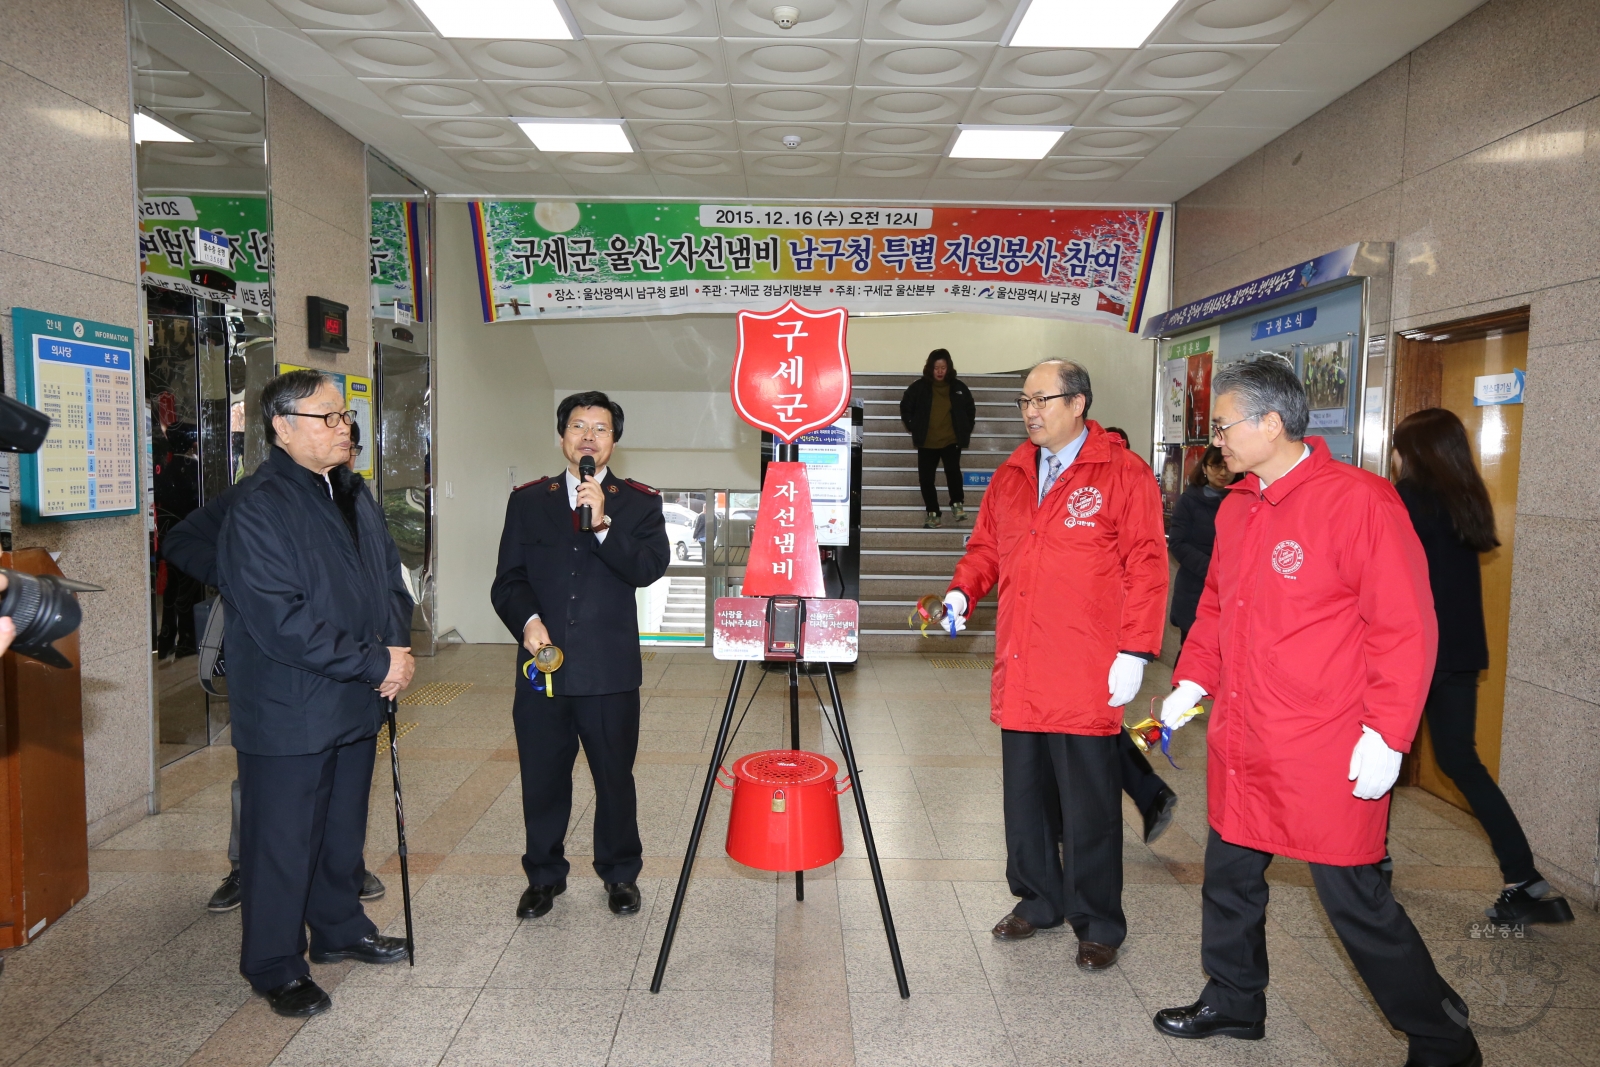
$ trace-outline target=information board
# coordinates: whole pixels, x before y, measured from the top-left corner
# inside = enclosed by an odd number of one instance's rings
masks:
[[[26,522],[55,521],[133,514],[139,511],[135,424],[134,333],[129,328],[23,308],[13,308],[19,398],[50,416],[52,426],[39,452],[20,456],[22,508]]]
[[[800,461],[806,464],[811,486],[813,515],[818,545],[849,545],[851,417],[848,412],[832,425],[808,432],[796,439]]]

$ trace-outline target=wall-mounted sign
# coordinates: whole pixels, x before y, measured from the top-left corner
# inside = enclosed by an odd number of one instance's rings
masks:
[[[1525,372],[1520,369],[1513,369],[1510,373],[1480,376],[1474,377],[1473,406],[1488,406],[1514,404],[1522,404],[1525,385]]]
[[[1317,322],[1317,307],[1313,306],[1254,322],[1251,328],[1251,340],[1262,340],[1278,336],[1282,334],[1308,329]]]
[[[17,385],[20,399],[46,413],[53,424],[38,453],[20,455],[22,506],[26,522],[54,521],[133,514],[139,510],[136,452],[134,368],[134,332],[128,328],[62,315],[14,307]]]
[[[422,267],[421,204],[414,201],[373,201],[370,208],[369,267],[371,290],[371,314],[373,318],[393,317],[397,322],[425,321],[426,316],[419,287],[424,276]],[[402,321],[401,302],[405,304],[406,319]]]
[[[272,244],[265,197],[171,196],[145,196],[140,203],[140,264],[143,283],[260,312],[271,313]]]
[[[1138,329],[1162,212],[1126,209],[707,205],[691,203],[481,201],[470,203],[484,321],[496,322],[543,318],[722,312],[769,307],[788,298],[843,306],[853,313],[982,311],[1092,322],[1132,332]]]
[[[1353,244],[1182,306],[1151,318],[1143,330],[1146,337],[1176,334],[1211,319],[1232,314],[1248,307],[1287,296],[1299,290],[1364,273],[1356,269],[1358,254],[1372,250],[1372,245]],[[1387,245],[1378,245],[1383,250],[1385,267],[1387,263]]]

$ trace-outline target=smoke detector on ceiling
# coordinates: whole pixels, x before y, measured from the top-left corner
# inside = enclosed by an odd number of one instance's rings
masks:
[[[773,20],[779,28],[786,30],[792,29],[799,22],[800,13],[796,7],[788,5],[778,5],[773,10],[772,16]]]
[[[782,141],[783,145],[789,149],[795,149],[799,147],[801,143],[800,135],[790,134],[783,136]]]

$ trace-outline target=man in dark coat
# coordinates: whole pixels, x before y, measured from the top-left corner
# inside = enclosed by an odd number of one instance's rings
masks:
[[[671,556],[659,493],[648,486],[611,475],[607,464],[623,428],[623,410],[600,391],[570,395],[559,405],[556,425],[569,470],[516,488],[509,500],[491,599],[496,612],[519,643],[513,717],[519,752],[527,844],[522,863],[530,884],[517,905],[518,918],[536,918],[552,910],[554,897],[565,891],[569,866],[563,847],[571,810],[571,778],[580,740],[596,790],[593,862],[615,914],[633,914],[641,906],[636,881],[643,864],[632,769],[639,739],[641,666],[635,592],[664,576]],[[564,655],[563,665],[548,676],[526,668],[535,650],[554,643]],[[590,531],[580,529],[583,507],[590,509]],[[586,458],[594,464],[593,474],[581,474]]]
[[[305,1016],[325,1011],[332,1002],[310,977],[305,955],[309,925],[311,962],[391,963],[406,958],[403,940],[380,935],[360,905],[364,845],[376,736],[386,701],[409,685],[414,665],[407,646],[413,605],[381,513],[359,478],[347,469],[352,417],[334,380],[317,371],[294,371],[274,379],[262,390],[261,407],[272,449],[256,474],[239,488],[220,530],[217,580],[224,599],[233,745],[237,751],[241,799],[242,973],[280,1015]]]

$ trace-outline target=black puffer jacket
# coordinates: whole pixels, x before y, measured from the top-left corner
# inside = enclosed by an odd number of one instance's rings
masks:
[[[217,578],[228,612],[225,631],[234,747],[257,755],[305,755],[376,735],[384,705],[376,689],[389,670],[388,646],[409,646],[413,603],[402,578],[399,555],[379,509],[360,477],[340,466],[330,472],[336,503],[320,475],[298,465],[283,449],[275,447],[253,477],[235,487],[217,543]]]
[[[1169,621],[1184,631],[1193,625],[1209,567],[1215,539],[1215,517],[1228,491],[1209,490],[1206,486],[1190,486],[1175,503],[1168,529],[1168,550],[1179,565],[1173,586]]]
[[[927,435],[933,398],[932,380],[925,377],[919,379],[906,389],[900,401],[900,414],[903,424],[912,437],[915,448],[922,448]],[[950,377],[951,419],[958,445],[964,450],[969,448],[976,417],[975,402],[968,387],[957,378]]]

